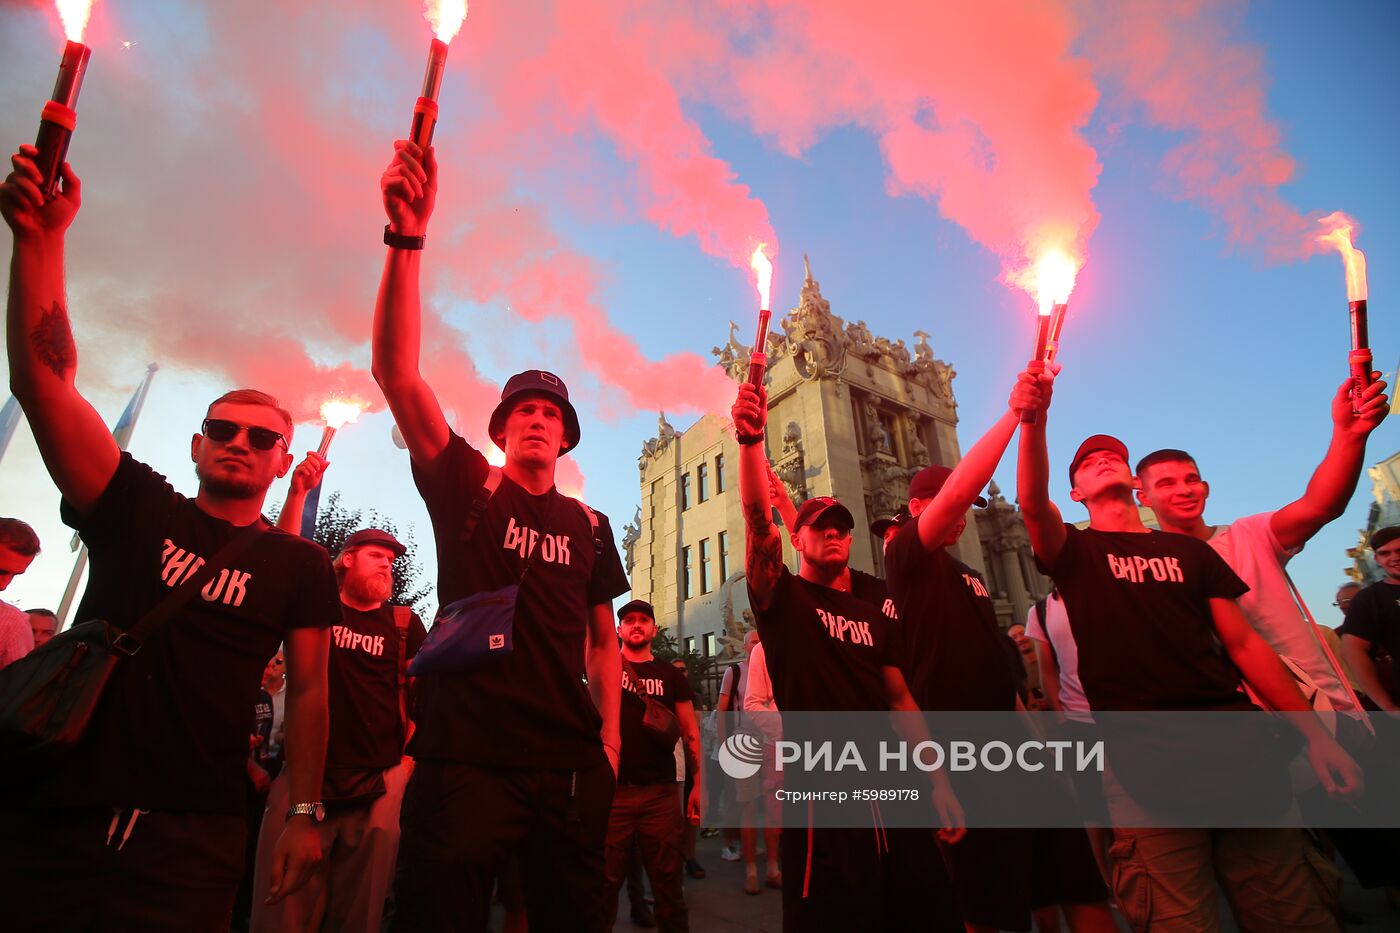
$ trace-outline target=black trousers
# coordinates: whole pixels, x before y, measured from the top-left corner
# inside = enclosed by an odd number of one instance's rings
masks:
[[[936,933],[962,933],[964,927],[931,829],[815,828],[788,826],[781,830],[781,856],[783,875],[783,933],[847,933],[854,930],[902,933],[915,930]]]
[[[457,762],[420,759],[406,791],[400,817],[401,835],[395,878],[393,933],[436,933],[487,930],[493,881],[512,852],[518,856],[531,933],[603,931],[604,847],[615,778],[607,762],[582,771],[488,768]]]
[[[141,931],[178,933],[227,933],[237,886],[243,873],[246,824],[244,816],[155,812],[84,808],[76,809],[0,811],[0,904],[4,904],[3,928],[10,933],[83,933]]]

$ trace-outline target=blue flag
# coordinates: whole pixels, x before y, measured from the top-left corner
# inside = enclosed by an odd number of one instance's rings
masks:
[[[305,500],[302,511],[300,531],[301,536],[309,540],[313,540],[316,526],[322,484],[318,483],[308,494]]]
[[[23,413],[15,397],[11,396],[0,411],[0,459],[2,459]]]

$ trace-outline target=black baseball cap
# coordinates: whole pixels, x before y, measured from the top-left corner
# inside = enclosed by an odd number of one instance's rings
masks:
[[[923,468],[910,481],[908,492],[908,499],[930,499],[935,498],[954,470],[941,464],[937,464]],[[986,499],[979,495],[973,500],[974,504],[981,508],[985,508],[988,504]]]
[[[908,519],[909,516],[906,508],[901,507],[897,513],[890,517],[879,519],[871,523],[870,530],[876,537],[883,537],[886,531],[892,526],[898,526]]]
[[[1110,435],[1104,434],[1097,434],[1089,437],[1080,444],[1071,461],[1069,468],[1069,478],[1072,488],[1074,484],[1074,476],[1079,464],[1091,454],[1100,451],[1108,451],[1118,454],[1123,460],[1126,465],[1129,461],[1129,454],[1126,445],[1120,440]]]
[[[843,519],[846,529],[852,529],[855,523],[852,513],[834,497],[824,496],[819,496],[808,499],[797,512],[794,522],[793,532],[800,530],[803,526],[812,524],[819,520],[828,510],[838,510],[835,514]]]
[[[1368,545],[1373,552],[1400,537],[1400,525],[1393,525],[1378,529],[1369,536]]]
[[[565,422],[565,441],[559,452],[560,455],[577,447],[580,439],[580,429],[577,414],[569,400],[568,391],[562,379],[550,372],[539,370],[527,370],[510,377],[503,389],[500,401],[491,416],[488,428],[490,438],[499,447],[503,447],[504,422],[514,404],[524,395],[546,396],[560,406]]]
[[[347,537],[340,549],[340,553],[345,553],[360,547],[372,545],[382,546],[393,552],[395,558],[402,557],[406,552],[406,547],[387,531],[373,528],[359,529]]]
[[[635,599],[622,606],[617,612],[617,616],[620,621],[630,613],[639,612],[649,617],[655,622],[655,615],[653,607],[649,602],[639,599]]]

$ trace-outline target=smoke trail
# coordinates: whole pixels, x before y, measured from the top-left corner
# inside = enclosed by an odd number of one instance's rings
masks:
[[[1086,18],[1085,46],[1099,76],[1115,91],[1113,102],[1139,118],[1184,137],[1163,158],[1162,167],[1181,197],[1200,203],[1219,217],[1232,244],[1258,251],[1273,261],[1291,261],[1315,253],[1316,224],[1283,199],[1279,189],[1295,178],[1296,164],[1284,149],[1281,130],[1269,115],[1263,50],[1234,40],[1231,34],[1244,9],[1240,3],[1205,4],[1198,1],[1096,0]]]

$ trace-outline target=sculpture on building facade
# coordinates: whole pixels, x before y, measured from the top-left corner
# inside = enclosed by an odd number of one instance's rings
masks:
[[[641,515],[640,506],[638,506],[631,522],[624,525],[623,532],[624,561],[627,574],[631,578],[635,561],[635,549],[640,539],[641,533]]]
[[[790,421],[783,432],[781,453],[774,465],[774,472],[784,484],[793,503],[798,506],[807,499],[805,458],[801,436],[801,429],[795,421]]]

